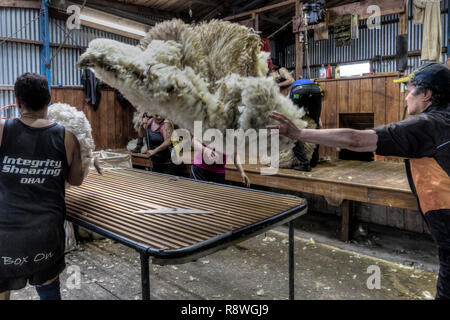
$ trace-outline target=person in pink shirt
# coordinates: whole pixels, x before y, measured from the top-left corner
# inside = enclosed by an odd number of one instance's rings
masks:
[[[194,147],[202,148],[202,152],[196,152],[195,154],[193,163],[191,167],[190,178],[192,179],[213,182],[223,184],[225,184],[226,162],[228,156],[208,147],[197,140],[192,140]],[[245,172],[241,164],[239,163],[237,153],[235,152],[233,157],[233,161],[237,169],[241,176],[243,182],[246,187],[250,187],[250,181]],[[218,161],[221,155],[222,157],[222,161]]]

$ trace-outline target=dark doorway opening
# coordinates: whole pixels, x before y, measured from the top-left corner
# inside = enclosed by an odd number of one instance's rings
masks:
[[[374,125],[374,113],[348,113],[346,114],[339,114],[339,128],[349,128],[359,130],[373,129]],[[372,161],[374,160],[374,153],[368,152],[363,153],[351,151],[346,149],[342,149],[339,153],[339,159],[344,160]]]

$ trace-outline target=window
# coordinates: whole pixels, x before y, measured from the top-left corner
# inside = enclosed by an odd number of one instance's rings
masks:
[[[361,76],[365,74],[369,74],[371,71],[371,66],[370,62],[364,62],[362,63],[356,63],[339,65],[340,73],[340,77],[342,77]]]

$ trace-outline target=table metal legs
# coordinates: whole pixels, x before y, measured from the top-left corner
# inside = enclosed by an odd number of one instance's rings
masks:
[[[295,271],[294,248],[294,229],[292,220],[289,224],[289,285],[289,299],[294,301],[294,279]],[[150,287],[149,264],[149,258],[146,253],[140,252],[141,268],[141,276],[142,296],[142,300],[150,300]]]
[[[141,252],[140,254],[141,266],[141,278],[142,296],[142,300],[150,300],[150,287],[149,266],[149,258],[146,253]]]
[[[295,261],[294,260],[294,232],[293,221],[290,221],[289,224],[289,300],[294,300],[294,273],[295,275],[294,265]]]

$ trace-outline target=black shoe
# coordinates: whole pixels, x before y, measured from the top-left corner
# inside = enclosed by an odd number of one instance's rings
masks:
[[[143,147],[137,146],[136,148],[131,151],[131,153],[141,153],[141,148]]]
[[[312,170],[310,166],[311,165],[299,165],[292,168],[295,170],[309,172],[313,171]]]
[[[143,138],[138,138],[137,144],[136,148],[131,151],[133,153],[141,153],[141,150],[143,146]]]

